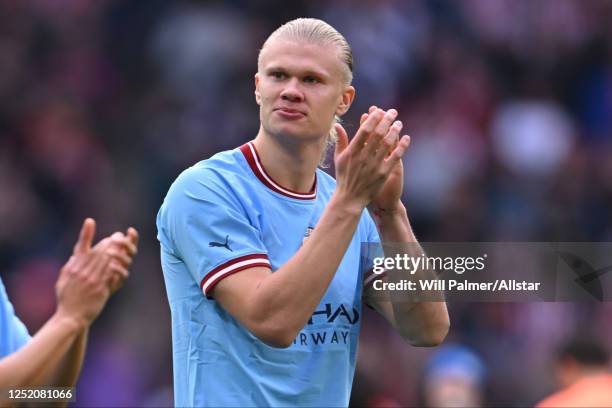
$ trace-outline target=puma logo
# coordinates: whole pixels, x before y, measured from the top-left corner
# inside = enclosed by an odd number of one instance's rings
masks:
[[[223,243],[215,242],[213,241],[209,242],[209,247],[223,247],[227,249],[232,252],[233,252],[229,245],[229,235],[226,235],[225,242]]]

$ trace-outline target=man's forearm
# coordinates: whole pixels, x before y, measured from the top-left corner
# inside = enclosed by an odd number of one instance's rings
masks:
[[[441,292],[439,295],[440,301],[415,301],[406,297],[402,294],[398,294],[399,298],[391,296],[393,319],[392,323],[403,337],[415,344],[424,346],[439,344],[446,335],[450,324],[447,309]],[[390,244],[399,245],[402,252],[412,257],[418,257],[422,256],[422,250],[412,231],[405,208],[401,203],[396,211],[376,214],[377,227],[383,245]],[[395,275],[392,280],[408,279],[412,280],[436,279],[435,271],[420,269],[411,274],[407,271],[389,271]],[[396,256],[395,252],[385,256]]]
[[[268,319],[283,327],[287,327],[290,332],[296,335],[308,321],[329,286],[354,234],[364,208],[347,205],[340,196],[334,195],[310,237],[291,259],[274,273],[263,279],[251,298],[251,304],[256,307],[262,319]]]
[[[73,345],[75,340],[83,330],[82,326],[73,320],[54,314],[31,340],[16,352],[0,360],[0,387],[20,387],[48,385],[44,383],[52,378],[64,356]]]

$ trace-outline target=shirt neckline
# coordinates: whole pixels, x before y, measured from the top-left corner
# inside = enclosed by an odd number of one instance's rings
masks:
[[[253,142],[248,142],[239,148],[256,177],[269,189],[281,195],[295,199],[304,200],[312,200],[316,199],[317,193],[317,177],[315,172],[315,180],[311,191],[306,193],[296,191],[283,187],[272,178],[266,171],[261,162],[259,155]]]

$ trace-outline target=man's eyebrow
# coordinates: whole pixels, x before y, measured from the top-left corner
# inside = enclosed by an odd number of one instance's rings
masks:
[[[287,70],[283,68],[278,66],[269,66],[271,67],[266,67],[264,70],[267,72],[274,72],[281,71],[285,71]]]
[[[327,77],[330,75],[323,71],[317,70],[305,69],[303,72],[304,75],[309,76],[323,77]]]
[[[322,70],[310,69],[309,68],[305,69],[300,68],[297,70],[301,76],[312,76],[321,77],[325,78],[331,76]],[[268,73],[275,72],[281,72],[286,73],[291,71],[296,72],[280,66],[269,66],[263,70]]]

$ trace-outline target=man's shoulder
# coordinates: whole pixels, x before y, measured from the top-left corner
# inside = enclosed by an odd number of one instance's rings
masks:
[[[179,177],[189,178],[208,177],[213,178],[243,172],[243,167],[241,163],[241,158],[242,156],[238,149],[233,149],[216,153],[208,159],[201,160],[183,171]]]
[[[172,184],[170,191],[177,188],[181,189],[191,187],[213,187],[222,188],[230,185],[239,178],[245,176],[244,166],[241,160],[241,154],[238,149],[234,149],[217,153],[211,157],[196,163],[183,171],[175,180]]]
[[[248,176],[244,169],[239,150],[235,149],[218,153],[189,167],[179,174],[170,186],[164,198],[157,215],[156,221],[159,231],[158,238],[163,241],[167,235],[171,235],[167,227],[180,220],[191,217],[195,214],[210,214],[222,207],[240,208],[242,203],[248,196]],[[166,246],[170,248],[170,241],[166,241]]]

